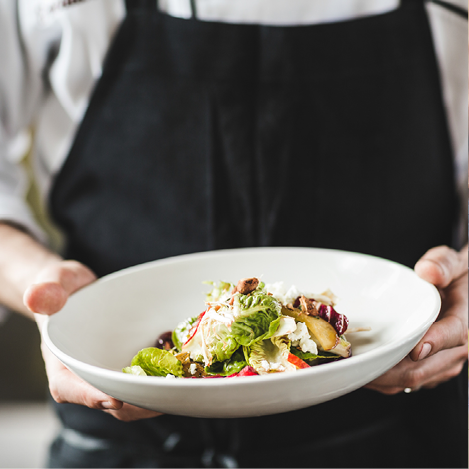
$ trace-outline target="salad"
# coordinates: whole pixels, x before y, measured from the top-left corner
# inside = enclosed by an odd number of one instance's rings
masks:
[[[351,357],[351,345],[344,335],[348,330],[349,322],[345,315],[338,313],[335,309],[337,297],[329,290],[317,295],[300,292],[294,285],[287,290],[281,282],[267,285],[256,278],[244,278],[235,285],[227,282],[205,282],[212,285],[212,290],[207,294],[205,311],[178,324],[174,330],[164,333],[159,337],[155,346],[142,349],[133,358],[130,366],[124,368],[123,372],[138,375],[160,376],[170,378],[214,378],[259,375],[294,371],[328,362]]]

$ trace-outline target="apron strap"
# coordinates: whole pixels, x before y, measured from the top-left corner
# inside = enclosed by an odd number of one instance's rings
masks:
[[[197,19],[197,13],[196,0],[190,0],[190,5],[192,17],[192,19]]]
[[[449,2],[450,1],[442,0],[431,0],[431,2],[440,6],[466,19],[467,21],[468,15],[468,11],[462,7],[459,6]]]

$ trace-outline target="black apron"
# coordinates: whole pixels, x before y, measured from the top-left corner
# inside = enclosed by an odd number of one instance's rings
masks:
[[[52,189],[50,203],[53,216],[68,237],[66,256],[84,262],[100,276],[139,263],[190,252],[253,246],[305,246],[344,249],[381,256],[411,266],[430,247],[451,243],[457,208],[451,151],[430,29],[422,1],[405,0],[400,8],[389,13],[337,23],[291,27],[231,24],[174,18],[158,11],[154,2],[127,1],[129,11],[112,44],[86,114],[69,155]],[[53,445],[51,465],[58,467],[234,467],[463,467],[467,465],[465,434],[466,381],[454,379],[433,390],[389,396],[362,389],[328,403],[299,411],[265,417],[227,420],[198,419],[168,416],[125,424],[100,411],[68,404],[56,406],[65,427],[102,443],[90,451],[77,451],[59,438]]]

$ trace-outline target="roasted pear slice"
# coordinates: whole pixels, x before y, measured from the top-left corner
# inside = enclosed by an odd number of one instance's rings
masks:
[[[295,320],[305,323],[313,338],[323,350],[328,351],[339,345],[339,337],[331,324],[318,316],[310,316],[295,308],[291,309],[286,308],[282,308],[282,314],[288,316],[295,318]]]

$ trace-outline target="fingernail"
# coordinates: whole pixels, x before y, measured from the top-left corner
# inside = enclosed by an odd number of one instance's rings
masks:
[[[108,401],[103,401],[102,403],[101,401],[101,406],[105,409],[116,409],[115,405]]]
[[[427,357],[430,353],[432,349],[432,348],[431,344],[425,342],[418,357],[418,360],[421,360]]]

